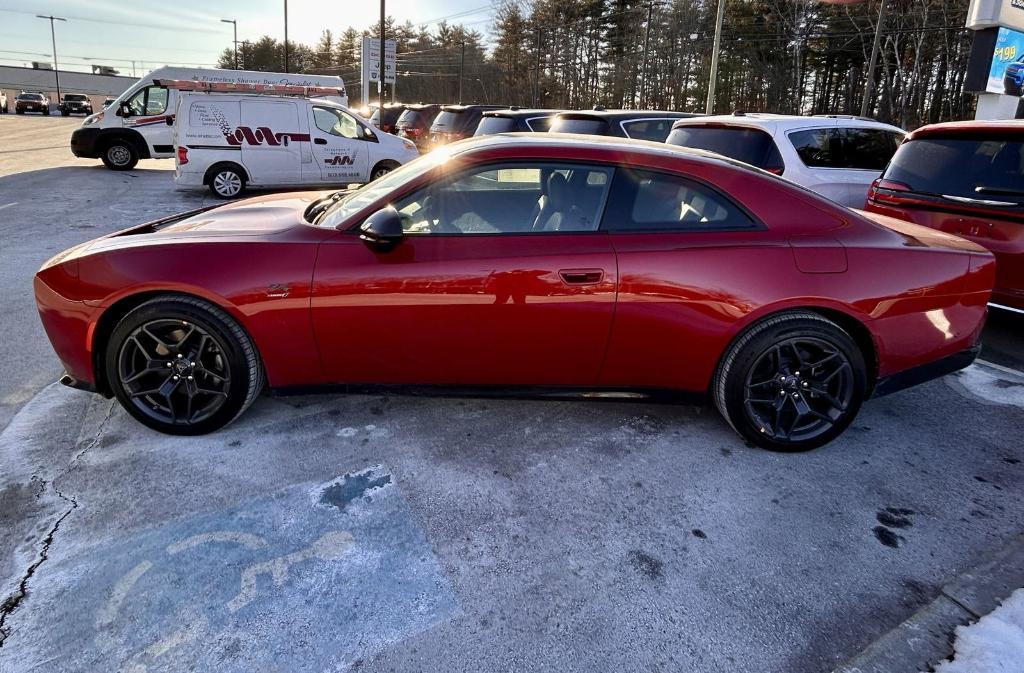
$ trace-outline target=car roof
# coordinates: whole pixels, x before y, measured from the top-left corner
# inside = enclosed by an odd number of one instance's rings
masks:
[[[447,152],[450,156],[471,155],[488,150],[519,147],[524,148],[549,149],[557,148],[595,150],[607,155],[609,161],[613,163],[623,163],[623,152],[666,158],[692,160],[705,163],[728,166],[746,171],[769,174],[755,167],[712,152],[651,141],[614,137],[597,136],[585,134],[559,133],[555,134],[541,133],[513,132],[474,137],[447,145],[434,152]]]
[[[670,117],[685,118],[700,116],[700,113],[673,111],[616,109],[608,110],[602,109],[598,110],[563,111],[557,114],[561,117],[570,119],[593,118],[616,121],[617,120]]]
[[[704,125],[739,126],[749,128],[759,128],[771,133],[810,126],[833,126],[875,128],[883,128],[903,133],[901,128],[868,118],[843,115],[790,115],[767,113],[735,113],[730,115],[715,115],[677,121],[672,128],[691,125]]]
[[[546,116],[553,116],[565,111],[554,109],[532,109],[510,108],[485,111],[483,116],[488,117],[526,118]]]
[[[970,121],[947,122],[928,125],[918,128],[910,134],[908,139],[916,139],[924,137],[949,136],[984,136],[985,134],[1020,135],[1024,138],[1024,120],[968,120]]]
[[[405,104],[406,110],[417,110],[415,111],[423,110],[431,108],[440,108],[442,104],[435,104],[418,103],[414,104]]]
[[[506,106],[498,105],[470,104],[447,104],[442,106],[441,107],[442,111],[451,112],[463,112],[469,110],[490,110],[501,109]]]

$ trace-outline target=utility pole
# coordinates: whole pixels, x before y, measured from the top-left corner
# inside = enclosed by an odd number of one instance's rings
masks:
[[[386,25],[385,20],[385,0],[380,0],[380,24],[379,29],[380,33],[379,66],[379,76],[378,80],[379,90],[379,107],[381,111],[381,115],[383,115],[385,96],[385,82],[386,78],[385,71],[385,51],[386,53],[385,30]]]
[[[721,35],[724,21],[725,5],[725,0],[718,0],[718,7],[715,31],[713,43],[713,50],[706,105],[706,114],[713,114],[716,83],[719,59],[719,55],[721,40]]]
[[[887,11],[888,0],[881,0],[879,14],[876,26],[872,50],[868,69],[864,95],[861,106],[860,115],[865,117],[869,114],[871,105],[873,102],[874,77],[880,48],[881,34]]]
[[[652,17],[653,4],[647,4],[648,12],[645,37],[643,62],[641,76],[640,97],[639,106],[644,108],[646,101],[645,93],[647,85],[648,61],[650,37],[650,32]]]
[[[53,52],[53,63],[55,75],[56,85],[57,101],[59,106],[61,102],[61,96],[59,78],[59,68],[56,49],[55,40],[54,21],[59,21],[66,22],[66,18],[57,17],[50,15],[36,15],[37,18],[47,19],[50,21],[51,29],[51,36]]]
[[[542,31],[538,26],[537,33],[536,58],[535,79],[534,86],[533,105],[534,109],[538,107],[538,101],[540,93],[541,61],[541,45]]]
[[[221,19],[221,22],[229,23],[233,25],[234,66],[234,69],[239,70],[238,59],[238,51],[237,28],[237,21],[233,20]]]
[[[461,44],[460,71],[459,69],[458,98],[459,105],[462,103],[463,95],[463,78],[464,72],[465,50],[465,41],[463,40]]]
[[[284,0],[284,48],[283,52],[284,68],[283,67],[284,73],[289,73],[289,58],[288,35],[288,5],[287,0]]]

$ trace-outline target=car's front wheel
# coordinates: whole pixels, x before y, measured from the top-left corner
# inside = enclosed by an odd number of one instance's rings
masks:
[[[392,160],[384,160],[376,164],[371,172],[370,181],[375,181],[399,167],[398,163]]]
[[[840,326],[818,314],[802,312],[790,312],[771,317],[755,325],[735,341],[720,362],[713,384],[714,401],[722,415],[741,436],[760,447],[777,451],[805,451],[824,445],[842,433],[855,417],[864,398],[867,382],[864,357],[854,340]]]
[[[110,169],[120,171],[129,170],[137,164],[139,159],[138,153],[132,144],[126,140],[120,139],[116,139],[108,144],[102,156],[102,160],[105,166]]]
[[[133,417],[154,430],[177,435],[200,435],[217,430],[234,420],[252,403],[263,388],[264,376],[258,353],[250,338],[231,316],[211,303],[192,297],[168,295],[147,301],[127,314],[113,329],[107,346],[104,367],[107,382],[118,401]]]

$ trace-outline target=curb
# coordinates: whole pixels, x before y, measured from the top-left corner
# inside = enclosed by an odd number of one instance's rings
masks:
[[[833,673],[915,673],[928,670],[953,654],[953,640],[955,628],[972,622],[991,612],[1016,589],[1024,586],[1024,535],[1020,535],[987,560],[960,575],[944,586],[936,598],[905,621],[872,643],[848,662],[834,669]]]

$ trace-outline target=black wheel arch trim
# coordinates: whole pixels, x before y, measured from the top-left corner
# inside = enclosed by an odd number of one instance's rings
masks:
[[[971,365],[981,352],[981,345],[977,344],[967,349],[925,364],[878,379],[870,398],[876,398],[891,394],[949,374],[963,369]]]
[[[146,159],[151,158],[151,155],[148,144],[143,136],[137,130],[126,128],[118,129],[99,129],[99,133],[96,138],[94,147],[96,148],[97,153],[105,152],[107,147],[114,141],[122,139],[129,141],[136,151],[140,159]]]

